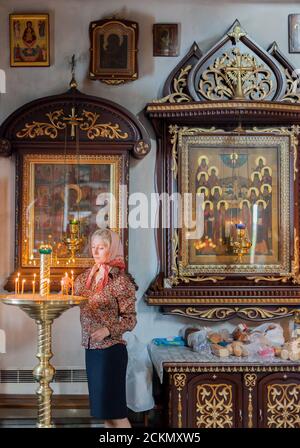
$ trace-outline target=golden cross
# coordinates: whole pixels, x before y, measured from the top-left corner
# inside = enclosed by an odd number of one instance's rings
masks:
[[[251,67],[242,65],[242,55],[238,49],[236,49],[236,65],[232,67],[225,67],[225,72],[235,72],[237,76],[235,91],[233,98],[234,99],[245,99],[243,90],[242,85],[242,74],[246,72],[254,72],[256,67],[254,65]]]
[[[69,117],[64,117],[63,120],[67,121],[67,124],[71,126],[71,137],[75,137],[75,127],[78,126],[80,121],[83,121],[83,118],[78,118],[76,114],[75,113],[75,107],[72,107],[71,111],[71,115],[67,116]]]

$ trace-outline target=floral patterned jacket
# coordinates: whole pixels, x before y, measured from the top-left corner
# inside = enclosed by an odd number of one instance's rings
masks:
[[[95,275],[92,281],[90,289],[86,289],[86,282],[91,269],[85,271],[77,277],[74,283],[74,294],[88,297],[88,301],[84,303],[80,306],[80,318],[82,329],[82,344],[85,348],[96,349],[107,348],[118,343],[122,343],[126,345],[126,341],[122,338],[122,334],[133,329],[136,325],[135,294],[136,286],[129,274],[120,273],[118,268],[112,268],[109,274],[109,280],[107,284],[100,293],[96,291]],[[90,339],[91,333],[102,327],[107,327],[110,333],[108,337],[104,338],[101,342],[92,342]]]

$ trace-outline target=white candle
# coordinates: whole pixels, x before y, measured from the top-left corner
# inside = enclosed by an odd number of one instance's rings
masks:
[[[26,281],[24,278],[22,281],[22,289],[21,294],[24,294],[24,286]]]

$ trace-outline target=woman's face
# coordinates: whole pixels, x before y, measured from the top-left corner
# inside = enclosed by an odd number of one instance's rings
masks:
[[[92,239],[92,253],[95,263],[98,264],[104,263],[108,261],[109,257],[110,246],[108,242],[100,237],[98,236],[97,236]]]

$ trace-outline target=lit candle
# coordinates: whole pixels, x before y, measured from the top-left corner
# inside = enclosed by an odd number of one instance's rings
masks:
[[[64,293],[64,282],[62,278],[61,283],[61,291],[63,295]]]
[[[17,277],[15,280],[15,294],[18,294],[18,284],[19,280]]]
[[[72,274],[71,281],[71,286],[72,290],[71,293],[73,297],[74,293],[74,272],[72,269],[71,274]]]
[[[47,282],[48,288],[47,293],[50,294],[50,280],[48,277]]]
[[[22,281],[22,289],[21,294],[24,294],[24,286],[26,281],[24,278]]]
[[[32,293],[35,294],[35,280],[33,280],[32,283]]]
[[[18,271],[18,275],[17,273],[18,277],[17,288],[17,294],[21,293],[20,292],[20,274]]]

